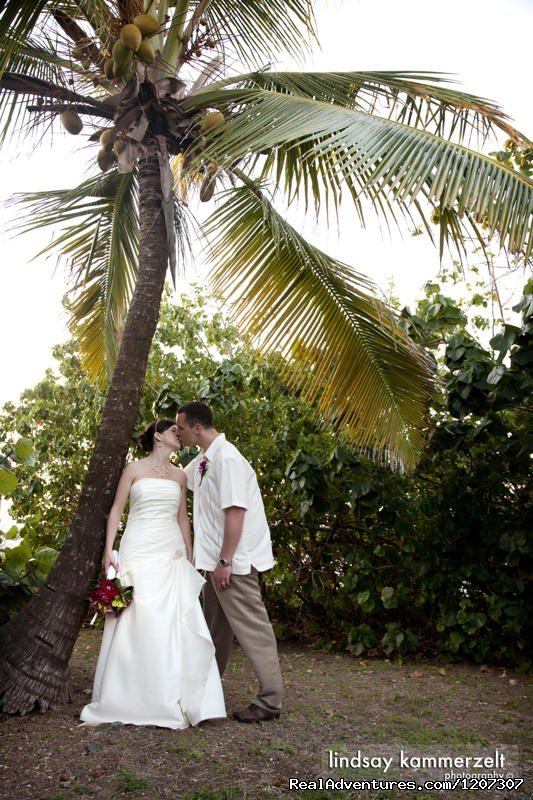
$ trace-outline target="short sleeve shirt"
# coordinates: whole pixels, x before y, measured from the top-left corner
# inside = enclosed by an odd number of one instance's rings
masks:
[[[225,509],[235,506],[245,509],[242,535],[233,557],[232,572],[236,574],[249,574],[253,565],[260,572],[271,568],[274,563],[269,529],[255,471],[234,445],[227,441],[224,434],[219,434],[205,452],[201,452],[185,469],[188,487],[193,491],[194,558],[196,568],[211,571],[217,566],[224,538]],[[205,456],[206,462],[205,470],[199,467]]]

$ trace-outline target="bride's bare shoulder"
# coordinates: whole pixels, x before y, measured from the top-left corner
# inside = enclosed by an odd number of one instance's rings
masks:
[[[173,469],[172,474],[173,478],[178,481],[182,485],[186,485],[186,476],[182,466],[181,465],[173,465]]]
[[[141,459],[128,462],[124,468],[124,473],[134,477],[141,472],[145,470],[144,463],[145,459]]]

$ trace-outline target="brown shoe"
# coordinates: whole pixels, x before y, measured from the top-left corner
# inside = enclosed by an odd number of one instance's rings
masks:
[[[233,711],[232,716],[235,720],[246,723],[259,722],[269,720],[280,716],[280,710],[267,710],[252,703],[246,708],[240,711],[234,712]]]

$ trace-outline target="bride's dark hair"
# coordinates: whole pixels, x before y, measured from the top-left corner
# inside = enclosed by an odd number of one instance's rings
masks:
[[[141,448],[146,452],[151,452],[154,448],[154,441],[155,433],[162,433],[176,424],[175,421],[168,419],[164,419],[160,420],[153,420],[142,432],[137,435],[136,439]]]

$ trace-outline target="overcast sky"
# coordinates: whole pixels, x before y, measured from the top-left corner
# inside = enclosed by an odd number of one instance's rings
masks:
[[[322,48],[309,57],[303,68],[322,70],[428,70],[452,73],[464,89],[498,102],[521,130],[533,138],[533,109],[531,103],[531,32],[533,28],[533,0],[449,0],[445,3],[429,3],[425,0],[317,0],[316,13]],[[2,254],[0,270],[0,334],[1,338],[0,401],[15,400],[22,389],[33,385],[52,363],[50,347],[68,337],[61,301],[65,288],[65,276],[52,259],[30,260],[50,236],[50,232],[12,240],[9,235],[14,210],[0,209],[0,230]],[[438,272],[438,253],[421,237],[412,238],[408,233],[383,242],[376,226],[360,233],[354,215],[347,211],[341,218],[340,229],[315,226],[309,218],[304,231],[323,248],[370,276],[384,291],[391,276],[402,302],[408,302],[419,294],[421,286]],[[78,149],[82,139],[60,134],[43,144],[31,158],[14,145],[0,152],[0,204],[14,192],[74,186],[86,176],[89,154]],[[284,61],[282,68],[294,66]]]

